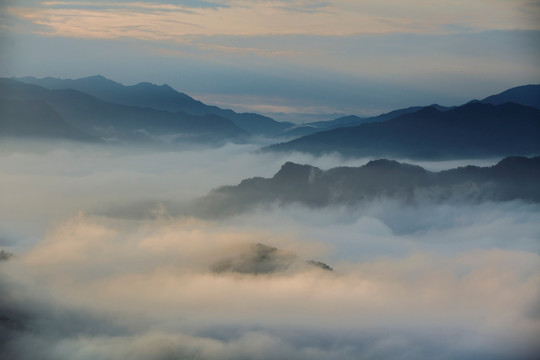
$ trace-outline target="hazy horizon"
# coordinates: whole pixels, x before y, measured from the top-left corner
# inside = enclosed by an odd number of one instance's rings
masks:
[[[449,106],[497,93],[516,86],[540,82],[539,62],[540,8],[535,1],[478,1],[473,4],[451,1],[434,3],[412,0],[380,4],[376,1],[241,1],[237,0],[132,2],[128,1],[8,1],[1,2],[0,53],[0,76],[23,76],[77,78],[100,74],[126,85],[146,81],[160,84],[165,83],[202,101],[240,111],[251,111],[286,119],[281,113],[311,114],[311,120],[321,114],[351,114],[369,116],[408,106],[438,104]]]
[[[193,360],[460,359],[534,360],[540,353],[540,156],[540,86],[521,89],[493,103],[473,103],[453,109],[424,109],[379,122],[330,130],[289,142],[304,129],[253,115],[241,115],[202,105],[148,86],[136,91],[89,86],[86,92],[47,89],[8,79],[0,80],[0,358],[8,360]],[[98,74],[126,86],[144,82],[167,85],[205,103],[297,122],[334,119],[342,115],[371,116],[410,106],[459,105],[526,84],[540,84],[540,3],[536,0],[387,0],[152,0],[8,0],[0,1],[0,76],[75,79]],[[102,91],[104,100],[87,94]]]

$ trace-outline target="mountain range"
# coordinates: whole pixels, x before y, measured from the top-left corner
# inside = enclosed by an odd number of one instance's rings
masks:
[[[540,110],[540,85],[533,85],[531,84],[512,88],[495,95],[489,96],[479,102],[495,105],[503,104],[509,102],[513,102],[522,105],[535,108]]]
[[[117,104],[140,107],[146,107],[171,112],[181,112],[195,116],[216,115],[228,119],[240,128],[253,135],[274,136],[295,125],[287,122],[278,122],[268,117],[252,113],[237,113],[231,110],[205,104],[181,92],[175,90],[167,85],[157,85],[146,82],[142,82],[131,86],[126,86],[98,75],[74,80],[70,79],[61,79],[49,77],[41,79],[26,77],[15,79],[21,82],[35,85],[54,90],[73,89],[86,93],[98,99]]]
[[[77,140],[83,135],[69,136],[75,132],[84,135],[87,139],[114,141],[149,141],[168,138],[171,142],[206,142],[221,143],[225,141],[244,141],[249,134],[238,127],[229,119],[209,114],[197,116],[181,112],[171,112],[145,107],[130,106],[104,101],[77,90],[69,89],[52,90],[6,78],[0,80],[0,99],[11,103],[9,116],[4,110],[0,125],[3,136],[23,135],[25,130],[32,129],[25,133],[34,136],[40,134],[44,137],[59,136]],[[42,114],[39,110],[33,112],[28,110],[36,107],[38,102],[42,108],[47,108],[48,118],[55,117],[54,124],[44,124]],[[33,102],[34,106],[26,109],[19,105]],[[49,127],[56,127],[55,131]]]
[[[325,130],[329,130],[342,127],[351,127],[360,125],[366,123],[377,122],[390,120],[399,116],[416,112],[421,110],[426,106],[412,106],[410,107],[395,110],[372,117],[359,117],[354,115],[344,116],[333,120],[312,122],[291,128],[285,131],[282,136],[290,138],[304,136]],[[540,109],[540,85],[526,85],[512,88],[495,95],[489,96],[481,100],[473,100],[470,102],[480,102],[486,104],[498,105],[510,102],[538,109]],[[457,106],[446,107],[437,104],[433,104],[429,106],[443,112],[453,109]]]
[[[532,155],[540,153],[540,110],[513,103],[504,103],[500,105],[493,105],[480,102],[472,102],[464,105],[443,111],[431,106],[384,121],[366,123],[353,127],[338,128],[309,135],[284,143],[273,145],[264,149],[264,151],[298,151],[320,155],[326,153],[338,152],[346,156],[373,156],[407,158],[433,159],[518,155]]]
[[[416,112],[424,108],[423,106],[414,106],[406,108],[399,109],[371,117],[359,117],[355,115],[350,115],[337,118],[333,120],[312,122],[307,125],[298,126],[287,130],[281,135],[284,137],[297,137],[309,135],[317,132],[339,128],[346,127],[352,127],[367,123],[386,121],[402,115]],[[447,111],[455,107],[446,107],[436,104],[430,105],[440,111]]]
[[[301,125],[277,121],[258,114],[240,113],[205,104],[166,85],[157,85],[145,82],[130,86],[126,86],[98,75],[74,80],[47,77],[42,79],[27,77],[15,79],[0,79],[0,137],[66,138],[79,141],[114,142],[142,142],[178,144],[190,143],[221,144],[228,142],[247,142],[252,135],[293,140],[268,147],[262,151],[300,151],[318,155],[336,152],[348,156],[369,156],[431,159],[519,155],[534,155],[540,153],[540,85],[521,86],[459,106],[446,107],[435,104],[427,107],[415,106],[396,110],[370,118],[363,118],[353,115]]]
[[[257,206],[273,204],[283,205],[296,204],[317,208],[331,205],[352,206],[378,199],[390,199],[409,204],[416,204],[421,202],[446,203],[454,201],[476,203],[487,201],[508,201],[518,199],[529,202],[540,203],[540,157],[509,157],[490,167],[467,166],[438,172],[430,172],[419,166],[384,159],[371,161],[361,167],[338,167],[324,171],[316,167],[286,162],[272,178],[257,177],[244,180],[238,185],[221,187],[194,202],[191,213],[201,217],[210,218],[226,217],[251,210]]]

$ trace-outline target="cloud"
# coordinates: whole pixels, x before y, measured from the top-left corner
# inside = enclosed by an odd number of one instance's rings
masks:
[[[362,115],[376,114],[402,107],[435,103],[454,105],[502,91],[510,87],[538,81],[538,40],[539,8],[529,1],[482,0],[473,2],[455,1],[345,1],[218,1],[204,2],[62,1],[46,5],[38,1],[18,1],[2,2],[0,29],[0,72],[5,76],[39,76],[79,77],[100,74],[128,83],[144,81],[167,83],[181,91],[241,110],[257,110],[269,115],[275,111],[343,113]]]
[[[0,34],[3,50],[0,54],[0,72],[5,76],[50,76],[75,78],[98,74],[128,84],[146,81],[166,83],[179,90],[208,102],[241,111],[260,111],[268,115],[276,111],[356,114],[361,116],[373,115],[403,107],[436,103],[449,106],[461,104],[476,98],[483,98],[511,87],[539,81],[538,68],[540,57],[537,45],[540,31],[509,31],[473,32],[446,34],[365,34],[345,36],[295,35],[248,36],[226,35],[197,35],[177,36],[174,41],[162,40],[135,41],[127,38],[107,39],[85,39],[34,35],[15,31]]]
[[[223,184],[234,184],[249,176],[272,176],[286,160],[313,164],[325,169],[340,165],[359,166],[368,159],[345,160],[333,155],[319,158],[294,153],[289,157],[255,154],[256,146],[233,145],[202,151],[162,152],[150,149],[57,146],[2,143],[1,151],[3,200],[0,209],[2,233],[12,233],[17,242],[3,247],[16,256],[0,263],[0,351],[7,358],[56,359],[132,358],[137,359],[191,358],[208,359],[354,359],[407,358],[430,359],[436,354],[443,359],[483,358],[532,359],[540,350],[535,340],[540,327],[538,312],[540,272],[538,206],[519,202],[404,206],[391,201],[374,201],[357,208],[306,209],[300,206],[262,207],[224,222],[173,216],[166,201],[181,202]],[[335,269],[328,272],[305,261],[321,261]],[[438,169],[458,165],[451,162],[427,164]],[[151,203],[146,212],[134,206],[142,201]]]
[[[5,250],[17,253],[20,247],[25,248],[36,242],[50,225],[70,217],[80,211],[132,219],[154,218],[161,214],[175,215],[181,213],[187,201],[203,196],[219,186],[238,184],[241,180],[255,176],[272,177],[286,161],[309,164],[325,169],[340,166],[361,166],[373,159],[344,159],[336,155],[319,157],[303,154],[255,154],[260,145],[229,145],[216,149],[176,151],[163,151],[144,149],[68,145],[34,144],[26,143],[18,146],[4,142],[0,152],[0,161],[3,165],[0,186],[4,191],[0,205],[0,223],[4,237]],[[442,207],[432,213],[438,217],[427,216],[430,210],[403,209],[390,203],[386,206],[374,204],[366,209],[351,213],[352,217],[365,215],[384,220],[394,231],[406,232],[428,221],[444,220],[446,209]],[[467,164],[492,165],[500,159],[471,160],[461,162],[422,162],[427,169],[440,170]],[[301,219],[302,210],[293,211],[290,216]],[[339,216],[350,219],[346,211],[338,211]],[[460,210],[452,211],[453,216],[458,216]],[[318,218],[323,221],[324,213],[319,213]],[[410,213],[408,220],[399,221]],[[276,223],[281,223],[284,219],[276,219]]]
[[[277,244],[282,242],[304,254],[314,250],[299,237],[290,237],[285,241],[279,232],[259,232],[236,226],[177,219],[160,219],[136,224],[80,214],[55,228],[33,249],[11,261],[0,264],[3,268],[0,280],[4,295],[0,304],[5,321],[1,324],[9,336],[3,345],[6,353],[26,358],[67,358],[126,357],[160,359],[171,355],[179,358],[224,359],[260,357],[264,359],[290,358],[295,359],[408,357],[429,358],[436,353],[447,359],[498,356],[502,358],[531,358],[538,349],[535,335],[540,328],[540,319],[530,315],[540,295],[536,285],[539,279],[540,257],[532,252],[509,250],[468,250],[453,255],[420,251],[401,256],[338,264],[334,273],[313,268],[255,275],[248,272],[214,272],[211,267],[221,258],[242,253],[243,246],[260,241]],[[10,329],[6,324],[16,322],[22,326]]]
[[[169,40],[176,41],[188,35],[214,35],[218,34],[241,35],[293,34],[346,35],[366,33],[413,32],[430,33],[447,31],[449,25],[473,28],[479,30],[537,29],[538,10],[526,1],[517,2],[497,1],[466,2],[446,1],[434,3],[420,0],[386,2],[382,4],[376,1],[256,1],[232,0],[217,2],[204,2],[201,7],[194,2],[173,3],[167,2],[70,2],[62,1],[44,2],[37,6],[17,6],[13,4],[7,8],[12,16],[46,27],[42,34],[50,36],[63,36],[81,38],[133,38],[141,40]]]

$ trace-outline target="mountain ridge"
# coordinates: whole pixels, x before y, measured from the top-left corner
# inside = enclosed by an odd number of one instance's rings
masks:
[[[68,89],[51,90],[36,85],[23,83],[12,79],[0,78],[0,98],[7,100],[40,100],[47,104],[59,114],[71,125],[94,136],[105,139],[117,138],[128,141],[137,140],[153,141],[155,136],[178,135],[178,141],[182,142],[235,141],[244,141],[248,134],[233,124],[230,120],[213,115],[195,116],[178,112],[172,113],[165,111],[117,104],[104,101],[78,90]]]
[[[45,101],[67,121],[91,135],[112,138],[118,136],[113,132],[106,134],[105,128],[130,127],[127,120],[129,116],[133,132],[139,127],[143,132],[149,127],[156,129],[161,127],[161,132],[166,132],[166,127],[171,133],[196,132],[196,122],[208,135],[212,132],[211,127],[215,126],[215,132],[224,132],[230,137],[248,136],[246,133],[292,140],[269,147],[263,150],[278,151],[285,149],[296,150],[318,154],[336,151],[347,156],[374,156],[428,158],[439,158],[469,156],[531,155],[539,151],[534,145],[535,138],[531,140],[531,134],[537,134],[537,129],[526,126],[523,131],[527,144],[520,147],[515,133],[501,128],[501,121],[496,122],[495,130],[500,132],[494,137],[492,125],[484,121],[486,137],[491,137],[491,143],[477,133],[482,129],[475,129],[471,104],[503,106],[508,99],[534,104],[540,104],[540,85],[526,85],[512,88],[479,101],[472,101],[461,106],[447,107],[434,104],[426,107],[416,106],[395,110],[368,118],[363,118],[353,115],[343,116],[336,119],[297,126],[287,122],[278,122],[262,115],[250,113],[240,113],[205,104],[165,84],[159,85],[143,82],[127,86],[99,75],[95,75],[74,80],[70,79],[24,77],[14,81],[61,92],[68,99],[62,104],[40,97]],[[98,134],[71,120],[83,117],[82,111],[76,111],[66,104],[67,100],[77,102],[93,117],[97,127],[103,130]],[[469,119],[469,123],[461,123],[475,134],[476,145],[471,139],[471,135],[463,131],[459,135],[455,127],[450,126],[441,113],[457,114],[461,111],[461,116]],[[451,130],[447,137],[452,137],[454,144],[432,128],[430,133],[424,128],[430,126],[427,117],[431,117]],[[504,139],[509,133],[515,137],[513,149],[506,140],[497,150],[495,145],[497,138]],[[391,121],[408,119],[417,131],[401,127]],[[113,116],[95,118],[98,111],[120,114],[117,118]],[[514,116],[519,120],[525,110],[514,107],[517,114],[507,114],[507,118]],[[436,149],[436,144],[429,144],[429,138],[438,139],[444,149]],[[358,126],[368,125],[362,129],[369,132],[370,136],[359,134]],[[142,118],[149,118],[151,113],[158,119],[155,124]],[[226,125],[227,119],[238,128],[235,136],[231,124]],[[17,100],[4,91],[4,99]],[[487,115],[477,111],[476,115],[480,120]],[[402,137],[414,139],[407,145]],[[470,110],[471,114],[464,114],[463,108]],[[81,100],[86,94],[93,99]],[[374,123],[386,123],[381,126],[369,125]],[[109,109],[103,104],[96,99],[109,104]],[[238,134],[240,129],[246,131],[243,135]],[[78,95],[67,90],[80,91]],[[455,122],[459,122],[458,116],[454,116]],[[424,117],[425,124],[418,122]],[[327,133],[336,129],[332,136]],[[179,123],[183,123],[183,128],[179,129]],[[118,106],[126,106],[121,111]],[[497,116],[492,111],[489,116]],[[110,107],[117,106],[115,111]]]
[[[508,102],[513,102],[522,105],[535,108],[540,110],[540,84],[529,84],[511,88],[494,95],[488,96],[479,102],[488,103],[494,105],[499,105]]]
[[[360,167],[338,167],[325,170],[309,165],[286,162],[272,178],[255,177],[243,180],[237,185],[220,187],[194,202],[189,214],[205,218],[222,218],[249,211],[256,207],[274,204],[281,206],[296,204],[316,208],[336,205],[341,206],[356,206],[364,202],[385,199],[395,200],[407,204],[415,204],[419,202],[445,203],[455,201],[468,203],[495,202],[518,200],[535,203],[540,203],[540,157],[508,157],[489,167],[468,166],[435,172],[429,171],[419,166],[385,159],[374,160]]]
[[[287,142],[273,145],[260,150],[262,151],[297,151],[320,155],[324,153],[337,152],[346,156],[370,156],[430,159],[443,159],[475,156],[480,157],[490,156],[531,155],[540,153],[540,110],[512,103],[493,105],[477,102],[466,104],[443,112],[432,106],[423,108],[416,112],[402,115],[387,121],[366,123],[355,127],[334,129],[319,132]]]
[[[229,119],[238,127],[254,135],[274,136],[295,125],[287,122],[279,122],[263,115],[252,113],[237,113],[229,109],[223,109],[216,106],[209,105],[197,100],[182,92],[177,91],[167,84],[157,85],[147,82],[143,82],[127,86],[98,75],[77,79],[61,79],[50,77],[40,79],[33,77],[14,78],[19,81],[52,89],[74,89],[88,94],[101,100],[128,106],[147,107],[172,112],[180,112],[198,116],[203,116],[209,114],[220,116]]]

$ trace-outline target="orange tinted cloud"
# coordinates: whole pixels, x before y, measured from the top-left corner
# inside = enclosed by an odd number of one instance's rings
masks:
[[[23,7],[13,6],[7,10],[11,15],[46,27],[41,33],[46,35],[82,38],[132,38],[144,40],[184,40],[187,35],[264,35],[290,34],[343,35],[363,33],[410,32],[429,33],[443,33],[458,28],[470,28],[478,30],[538,28],[539,9],[527,1],[493,1],[483,0],[471,2],[445,0],[436,2],[421,0],[398,1],[393,0],[382,2],[373,0],[355,1],[350,0],[321,2],[317,1],[258,1],[232,0],[219,2],[215,7],[192,7],[167,3],[121,2],[77,2],[57,1],[43,2],[40,7]]]

